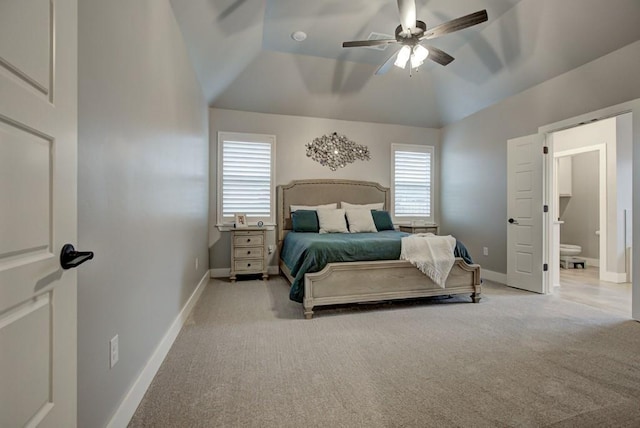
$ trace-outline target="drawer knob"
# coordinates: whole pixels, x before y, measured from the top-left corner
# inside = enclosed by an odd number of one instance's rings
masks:
[[[250,267],[251,265],[251,263],[248,263],[247,266]]]
[[[251,239],[249,238],[248,237],[247,242],[251,242]]]
[[[247,254],[251,254],[251,251],[247,251]]]

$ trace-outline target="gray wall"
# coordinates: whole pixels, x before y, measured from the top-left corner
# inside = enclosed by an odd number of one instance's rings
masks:
[[[212,269],[228,269],[230,264],[230,245],[228,232],[221,232],[216,228],[217,176],[217,133],[221,131],[271,134],[276,136],[276,184],[286,184],[293,180],[311,178],[337,178],[372,181],[390,187],[390,152],[392,143],[419,144],[435,146],[435,162],[436,190],[437,186],[440,131],[435,129],[363,122],[246,112],[212,108],[210,112],[210,158],[211,170],[210,225],[210,262]],[[307,157],[305,145],[316,137],[336,131],[345,135],[357,143],[367,145],[371,154],[371,161],[358,161],[334,172]],[[275,232],[268,232],[267,238],[270,244],[275,244]],[[437,202],[439,195],[437,189],[434,195],[436,203],[435,219],[438,220]],[[277,259],[272,257],[269,264],[277,266]]]
[[[506,234],[507,204],[506,195],[507,139],[538,133],[538,127],[638,98],[640,93],[637,77],[640,73],[640,41],[560,76],[552,79],[446,127],[443,131],[441,162],[441,219],[443,233],[452,233],[465,243],[476,261],[486,269],[500,273],[506,273]],[[482,256],[482,246],[489,246],[489,256]],[[637,133],[634,142],[639,143]]]
[[[79,2],[79,178],[78,183],[79,249],[95,251],[95,259],[78,269],[78,423],[80,427],[102,427],[109,421],[208,267],[208,150],[207,109],[168,0],[84,0]],[[119,334],[120,360],[114,368],[109,369],[109,339]],[[200,269],[195,269],[195,257],[200,261]]]
[[[599,236],[594,233],[600,229],[599,220],[599,154],[595,151],[591,151],[572,156],[572,197],[560,197],[560,220],[565,221],[560,227],[560,242],[565,244],[580,245],[582,249],[581,257],[599,259]]]

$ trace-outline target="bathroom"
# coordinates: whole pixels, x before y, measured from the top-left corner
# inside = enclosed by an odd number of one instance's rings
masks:
[[[603,287],[618,285],[630,288],[631,276],[631,251],[632,163],[631,112],[621,115],[552,133],[553,161],[553,201],[551,205],[554,221],[550,236],[552,240],[551,259],[553,263],[551,270],[553,284],[556,291],[569,283],[593,285]],[[595,294],[606,295],[602,288]]]
[[[595,150],[584,152],[558,158],[558,194],[559,198],[558,213],[558,220],[560,224],[560,266],[565,269],[595,267],[600,267],[600,217],[599,172],[599,153]]]

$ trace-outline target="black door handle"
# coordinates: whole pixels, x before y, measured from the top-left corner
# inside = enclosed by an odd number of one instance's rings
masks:
[[[512,218],[509,218],[508,221],[511,224],[520,224],[517,221]]]
[[[93,252],[77,252],[72,244],[65,244],[62,249],[60,257],[60,263],[62,268],[66,270],[67,269],[74,268],[87,261],[92,259],[94,256]]]

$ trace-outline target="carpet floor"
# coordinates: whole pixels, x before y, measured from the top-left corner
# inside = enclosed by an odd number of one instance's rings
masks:
[[[481,303],[472,305],[468,296],[318,309],[312,320],[304,320],[302,305],[288,300],[288,286],[284,278],[274,277],[268,281],[253,280],[241,281],[211,280],[162,365],[130,423],[130,427],[546,427],[640,427],[640,322],[557,297],[532,294],[485,281]]]

